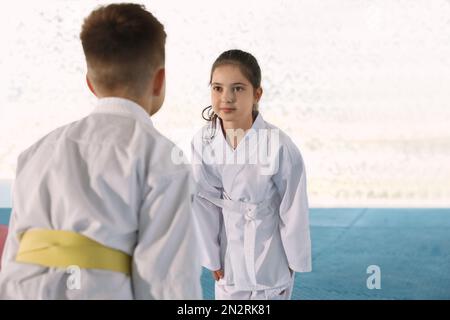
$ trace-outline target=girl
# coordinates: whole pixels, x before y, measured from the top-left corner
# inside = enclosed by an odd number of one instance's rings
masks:
[[[197,188],[193,204],[193,210],[202,252],[202,265],[211,270],[215,281],[215,299],[290,299],[294,280],[294,272],[311,272],[311,252],[305,170],[301,154],[290,138],[276,127],[264,121],[258,110],[258,103],[262,95],[260,66],[252,55],[240,50],[230,50],[221,54],[213,64],[210,79],[212,106],[203,110],[203,117],[209,122],[192,141],[193,175]]]

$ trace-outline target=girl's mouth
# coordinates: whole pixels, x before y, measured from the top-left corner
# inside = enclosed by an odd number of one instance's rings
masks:
[[[237,109],[231,108],[220,108],[220,111],[227,113],[230,113],[236,110]]]

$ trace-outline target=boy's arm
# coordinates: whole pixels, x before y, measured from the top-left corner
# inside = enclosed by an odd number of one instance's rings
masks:
[[[311,263],[311,247],[309,221],[309,212],[306,185],[306,177],[304,164],[301,155],[296,146],[292,142],[292,146],[287,144],[282,150],[283,154],[280,158],[280,163],[279,170],[273,179],[277,186],[282,200],[281,201],[279,210],[280,216],[280,233],[284,249],[286,253],[290,269],[297,272],[310,272],[312,268]]]
[[[193,165],[192,168],[193,181],[195,184],[194,188],[195,193],[193,199],[193,213],[196,231],[199,240],[201,260],[201,265],[212,271],[218,271],[222,268],[220,256],[220,243],[221,221],[221,209],[205,199],[197,196],[199,192],[215,198],[221,198],[221,192],[209,182],[209,176],[205,169],[205,167],[201,158],[200,151],[195,149],[193,143],[192,148]]]
[[[138,242],[133,255],[132,277],[135,299],[202,299],[200,280],[201,266],[197,257],[198,248],[193,226],[190,203],[189,184],[189,171],[187,166],[180,165],[180,170],[168,174],[150,178],[147,182],[149,189],[141,207],[139,221]]]

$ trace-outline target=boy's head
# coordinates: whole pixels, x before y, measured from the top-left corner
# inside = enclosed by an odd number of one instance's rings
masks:
[[[104,6],[95,10],[85,19],[80,36],[87,63],[87,79],[89,87],[98,97],[111,96],[117,96],[127,98],[136,101],[151,114],[155,113],[160,107],[164,99],[165,92],[165,78],[164,69],[166,33],[163,26],[150,12],[146,11],[144,6],[136,4],[113,4]]]

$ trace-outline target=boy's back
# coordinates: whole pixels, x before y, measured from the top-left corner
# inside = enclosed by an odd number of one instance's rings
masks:
[[[200,264],[197,259],[196,244],[191,218],[188,166],[175,164],[170,157],[175,146],[153,128],[149,115],[156,113],[164,101],[165,91],[164,47],[165,33],[162,25],[142,6],[135,4],[113,4],[94,10],[84,22],[81,37],[88,68],[87,83],[92,92],[100,99],[92,114],[81,120],[55,130],[21,154],[18,162],[11,219],[0,274],[0,299],[132,299],[196,299],[201,298],[200,275]]]
[[[100,299],[108,298],[127,299],[133,298],[132,284],[127,274],[105,270],[82,269],[80,275],[80,289],[70,288],[70,278],[76,277],[66,269],[19,263],[15,261],[18,248],[20,233],[31,228],[75,231],[105,245],[133,256],[133,286],[137,292],[142,291],[141,297],[151,297],[150,292],[156,298],[199,297],[199,288],[177,282],[176,277],[183,277],[179,272],[192,275],[192,280],[199,276],[195,259],[188,259],[192,252],[187,245],[195,243],[192,232],[186,232],[185,228],[190,226],[190,209],[187,191],[189,172],[185,165],[174,165],[170,158],[174,145],[155,130],[142,108],[130,101],[114,98],[101,99],[92,114],[81,120],[58,129],[51,133],[24,152],[19,159],[15,184],[13,209],[10,238],[5,249],[0,284],[0,298],[59,299],[65,298]],[[179,243],[184,243],[184,247],[178,248]],[[171,237],[177,233],[176,241]],[[135,248],[139,238],[139,245]]]

